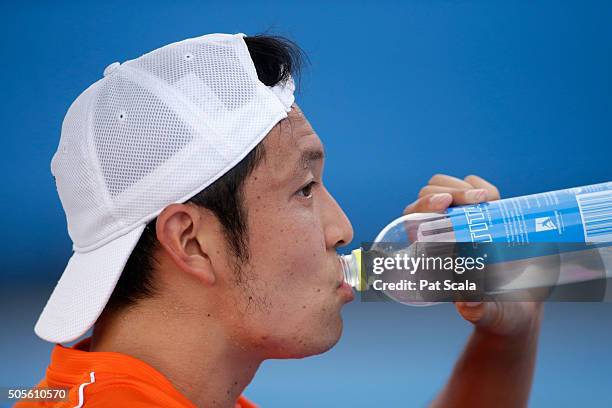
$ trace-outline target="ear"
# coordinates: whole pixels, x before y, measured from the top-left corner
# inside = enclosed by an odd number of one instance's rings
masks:
[[[213,216],[209,211],[198,209],[196,207],[184,204],[171,204],[159,214],[156,224],[156,232],[158,240],[165,251],[175,264],[183,271],[190,274],[206,284],[210,285],[214,284],[216,277],[210,256],[212,248],[210,244],[216,238],[201,232],[205,228],[211,231],[215,231],[214,224],[215,220],[208,219]]]

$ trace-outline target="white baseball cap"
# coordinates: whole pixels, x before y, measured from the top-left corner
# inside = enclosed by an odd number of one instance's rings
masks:
[[[291,109],[295,89],[292,79],[270,88],[260,81],[242,34],[211,34],[174,43],[123,63],[114,62],[104,70],[104,77],[85,90],[71,105],[63,122],[59,146],[51,162],[51,168],[66,217],[74,252],[35,326],[35,333],[44,340],[60,343],[75,340],[92,327],[107,303],[130,255],[148,222],[170,204],[185,202],[211,184],[242,160]]]

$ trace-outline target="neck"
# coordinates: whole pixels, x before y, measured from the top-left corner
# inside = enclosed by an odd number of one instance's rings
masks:
[[[95,325],[90,351],[110,351],[123,353],[139,359],[159,371],[187,398],[199,407],[234,407],[237,399],[252,379],[261,361],[246,352],[228,336],[215,318],[201,312],[189,311],[179,306],[152,300],[144,300],[138,305],[111,316],[102,316]]]

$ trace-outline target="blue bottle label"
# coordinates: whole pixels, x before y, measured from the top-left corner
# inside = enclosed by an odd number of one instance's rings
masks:
[[[495,242],[512,244],[543,243],[608,243],[612,241],[612,182],[524,196],[477,204],[449,208],[447,213],[452,223],[457,242]]]

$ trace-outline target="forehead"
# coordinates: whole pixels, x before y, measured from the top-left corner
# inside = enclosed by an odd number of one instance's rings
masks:
[[[280,176],[285,176],[294,169],[300,159],[302,152],[319,150],[323,151],[323,146],[321,141],[297,105],[294,104],[292,109],[288,114],[287,118],[277,124],[264,141],[265,151],[265,161],[266,167]]]

